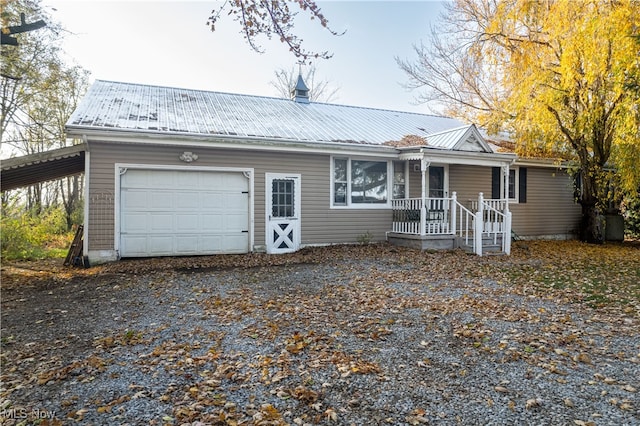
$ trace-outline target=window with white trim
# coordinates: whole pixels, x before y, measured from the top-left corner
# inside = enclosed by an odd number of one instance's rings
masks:
[[[527,168],[525,167],[516,166],[509,168],[509,180],[507,190],[507,194],[509,202],[514,203],[527,203]],[[492,199],[503,199],[505,192],[503,169],[504,168],[499,167],[493,167],[492,172]]]
[[[508,199],[513,201],[517,200],[517,191],[518,187],[517,182],[517,178],[518,174],[515,168],[510,168],[509,170],[508,189]]]
[[[399,161],[394,161],[393,164],[393,194],[393,199],[402,199],[406,198],[407,189],[406,186],[406,167],[405,162]]]
[[[390,196],[394,198],[404,198],[406,193],[406,182],[405,163],[372,159],[346,158],[334,157],[332,161],[332,206],[374,207],[375,206],[386,207],[390,205]]]
[[[333,164],[333,202],[334,205],[345,206],[347,205],[347,199],[348,181],[347,177],[348,169],[348,160],[340,158],[341,159],[335,158]]]

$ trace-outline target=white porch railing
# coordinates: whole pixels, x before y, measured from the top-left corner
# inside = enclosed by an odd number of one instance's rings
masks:
[[[484,236],[488,236],[492,241],[493,244],[497,244],[498,237],[501,237],[501,244],[502,252],[506,254],[510,254],[511,244],[511,213],[508,209],[508,200],[502,199],[493,199],[485,200],[482,193],[480,193],[476,204],[476,228],[474,233],[476,240],[480,240],[478,255],[482,255],[482,241]]]
[[[485,237],[490,238],[495,245],[501,236],[502,251],[510,255],[511,241],[511,213],[508,209],[508,201],[501,199],[491,199],[485,200],[481,192],[477,201],[473,200],[469,209],[457,201],[455,191],[450,198],[426,198],[423,206],[422,198],[413,198],[392,200],[392,232],[425,236],[430,235],[454,235],[462,239],[466,245],[472,245],[474,253],[481,256],[483,252],[483,244]]]
[[[434,235],[453,234],[455,220],[452,221],[452,207],[454,198],[429,198],[425,199],[424,207],[421,198],[404,199],[392,200],[392,209],[393,213],[392,228],[392,232],[420,235]]]

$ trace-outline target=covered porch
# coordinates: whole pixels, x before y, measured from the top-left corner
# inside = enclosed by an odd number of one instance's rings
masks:
[[[428,140],[426,146],[401,147],[399,158],[408,164],[406,197],[398,197],[391,201],[392,213],[391,229],[387,234],[387,240],[393,244],[421,249],[447,249],[462,248],[481,256],[490,252],[511,254],[511,213],[509,209],[510,190],[514,186],[509,169],[516,157],[512,154],[494,153],[490,146],[483,140],[474,125],[460,130],[436,135],[444,140]]]
[[[412,198],[392,200],[392,230],[387,233],[387,240],[392,244],[425,250],[430,249],[449,249],[462,248],[481,256],[489,252],[510,254],[511,246],[511,213],[506,199],[484,199],[483,193],[478,194],[478,199],[466,206],[458,201],[456,191],[448,198]]]

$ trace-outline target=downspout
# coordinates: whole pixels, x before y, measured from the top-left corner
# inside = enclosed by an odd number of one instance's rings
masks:
[[[89,215],[90,193],[89,189],[90,185],[90,154],[87,135],[82,135],[83,143],[86,145],[85,154],[84,188],[83,225],[83,258],[88,258],[89,250]]]

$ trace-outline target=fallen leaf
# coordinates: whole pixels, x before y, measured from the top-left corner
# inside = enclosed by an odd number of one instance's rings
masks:
[[[532,399],[528,399],[526,402],[525,407],[527,410],[539,407],[542,405],[542,400],[539,398],[534,398]]]

